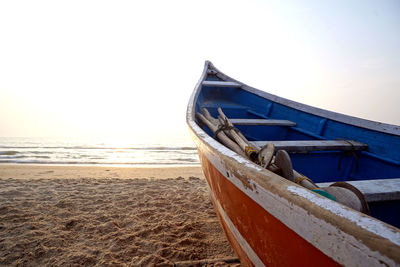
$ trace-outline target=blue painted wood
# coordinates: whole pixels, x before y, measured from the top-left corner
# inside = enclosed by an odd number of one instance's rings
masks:
[[[400,200],[395,200],[397,201],[385,201],[375,202],[369,203],[369,207],[371,212],[371,216],[386,222],[398,228],[400,228]]]
[[[274,97],[265,98],[251,90],[246,90],[246,86],[239,88],[235,86],[217,86],[217,83],[209,83],[203,87],[197,98],[197,102],[195,106],[197,112],[201,112],[201,108],[206,107],[213,117],[218,117],[217,107],[220,107],[229,118],[248,119],[276,119],[294,121],[297,127],[267,126],[237,125],[238,129],[251,141],[314,140],[335,140],[340,139],[357,141],[368,145],[368,151],[357,151],[352,153],[339,151],[314,151],[306,153],[290,153],[294,169],[310,178],[315,182],[355,181],[362,180],[400,178],[400,134],[386,133],[381,131],[355,126],[339,121],[332,117],[327,118],[318,113],[307,112],[289,105],[284,105],[282,101],[275,102]],[[371,215],[400,228],[400,200],[370,203]],[[223,74],[215,72],[206,76],[206,81],[232,81]],[[202,127],[208,134],[212,135],[211,131],[206,127]]]
[[[229,118],[250,118],[281,119],[290,120],[296,122],[297,126],[289,130],[283,128],[280,136],[275,129],[272,130],[273,134],[268,134],[264,128],[243,129],[246,133],[260,140],[267,140],[273,135],[273,140],[283,140],[286,138],[290,140],[310,140],[314,139],[327,140],[343,139],[348,140],[353,140],[368,144],[368,151],[377,157],[390,159],[388,160],[392,162],[400,162],[400,137],[361,128],[334,121],[293,109],[277,103],[272,104],[270,101],[240,89],[227,87],[221,88],[210,87],[204,86],[202,91],[204,99],[201,106],[209,108],[211,113],[217,117],[217,108],[221,107]],[[385,172],[381,170],[383,177]]]
[[[357,127],[334,121],[321,117],[296,110],[267,100],[240,89],[227,87],[219,88],[204,86],[198,101],[201,107],[206,107],[214,117],[218,116],[217,108],[221,107],[227,116],[231,118],[248,118],[281,119],[294,121],[298,125],[295,127],[255,126],[237,126],[252,141],[281,140],[334,140],[338,139],[353,140],[368,144],[368,153],[357,153],[358,160],[362,173],[358,174],[354,171],[349,171],[346,180],[363,178],[368,179],[400,177],[400,166],[393,166],[400,162],[400,137]],[[306,170],[311,177],[320,177],[317,179],[324,179],[323,171],[313,167],[319,163],[326,166],[338,165],[338,160],[337,156],[328,157],[325,155],[318,160],[314,155],[303,154],[296,156],[296,168]],[[329,171],[330,177],[342,176],[343,174],[330,167]]]
[[[327,121],[327,119],[325,118],[321,120],[318,126],[317,130],[316,134],[317,132],[317,135],[322,135],[326,125]]]

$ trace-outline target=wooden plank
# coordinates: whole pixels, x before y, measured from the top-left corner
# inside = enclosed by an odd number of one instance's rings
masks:
[[[279,150],[283,149],[289,152],[298,152],[319,151],[340,150],[340,151],[363,150],[367,149],[367,145],[365,144],[354,141],[334,140],[306,140],[302,141],[255,141],[249,142],[259,147],[262,147],[269,143],[275,144],[275,150]]]
[[[236,82],[218,81],[203,81],[202,84],[204,86],[222,87],[241,87],[241,84],[240,84]]]
[[[390,179],[379,179],[373,180],[351,181],[345,181],[354,186],[363,193],[365,198],[367,202],[387,201],[396,200],[400,200],[400,178],[394,178]],[[327,187],[333,183],[331,182],[324,183],[316,183],[320,187]]]
[[[311,106],[280,97],[244,84],[242,84],[242,89],[256,95],[279,104],[301,111],[312,114],[317,116],[347,124],[354,125],[354,126],[377,131],[390,134],[396,135],[400,135],[400,126],[396,125],[392,125],[384,123],[372,121],[367,120],[338,113],[334,112]]]
[[[230,119],[231,122],[236,125],[253,125],[272,126],[296,126],[296,123],[288,120],[284,120],[266,119]]]

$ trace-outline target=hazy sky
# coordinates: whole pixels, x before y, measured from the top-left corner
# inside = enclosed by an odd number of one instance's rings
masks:
[[[188,131],[185,122],[185,110],[190,95],[202,71],[205,59],[210,60],[225,73],[254,87],[297,101],[342,113],[400,125],[400,1],[240,1],[82,1],[0,1],[0,136],[50,136],[126,138],[140,142],[156,142],[163,138],[167,140],[188,140]]]

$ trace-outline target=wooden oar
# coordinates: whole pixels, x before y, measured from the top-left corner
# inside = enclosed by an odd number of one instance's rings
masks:
[[[240,131],[235,128],[233,124],[223,112],[221,108],[218,108],[219,115],[218,120],[213,117],[206,108],[202,109],[204,116],[197,112],[196,117],[210,129],[222,143],[232,150],[243,156],[246,156],[255,162],[275,173],[281,171],[284,177],[309,189],[314,189],[318,187],[308,178],[293,170],[290,157],[286,151],[279,151],[279,156],[275,159],[275,163],[272,163],[273,155],[275,150],[274,146],[271,142],[261,149],[259,147],[251,145],[244,135]]]
[[[235,129],[233,125],[225,115],[222,111],[222,109],[218,107],[218,111],[220,115],[219,122],[225,126],[226,126],[227,130],[234,141],[238,144],[248,157],[248,158],[254,162],[256,162],[258,158],[258,149],[251,145],[247,139],[236,129]]]
[[[215,125],[219,127],[220,125],[220,124],[219,120],[215,119],[206,108],[202,108],[203,115],[211,122]]]
[[[274,145],[272,143],[268,143],[267,145],[261,148],[258,155],[258,159],[262,167],[267,168],[269,167],[273,158],[274,153],[275,149]]]
[[[231,127],[235,127],[234,126],[233,124],[223,112],[221,108],[218,108],[219,117],[218,118],[221,123],[226,123]],[[244,142],[249,146],[251,146],[250,143],[244,135],[239,131],[235,128],[238,131],[235,131]],[[221,121],[222,119],[222,122]]]
[[[196,118],[204,124],[211,130],[222,143],[232,150],[239,154],[243,156],[247,156],[245,154],[239,146],[228,137],[227,137],[223,131],[218,130],[219,128],[208,120],[201,114],[200,113],[196,113]]]

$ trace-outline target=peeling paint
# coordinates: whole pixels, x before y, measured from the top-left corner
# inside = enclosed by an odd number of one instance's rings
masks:
[[[367,266],[384,264],[391,266],[398,265],[399,256],[393,256],[400,245],[400,232],[394,230],[376,219],[363,215],[324,198],[316,195],[306,189],[293,185],[286,188],[271,188],[267,189],[249,177],[245,174],[254,171],[261,171],[265,170],[222,145],[207,134],[195,123],[194,118],[193,106],[197,97],[201,83],[206,74],[206,69],[210,63],[206,63],[206,67],[190,99],[187,112],[187,122],[200,153],[203,153],[221,174],[226,174],[227,170],[231,174],[226,178],[268,212],[321,251],[336,261],[347,266]],[[373,249],[373,244],[368,246],[360,241],[351,231],[346,232],[340,229],[348,222],[354,224],[365,234],[365,230],[376,238],[383,237],[388,243],[392,241],[392,255],[393,259],[379,252],[387,250]],[[312,212],[302,207],[292,198],[286,198],[279,195],[285,189],[297,197],[302,197],[303,201],[307,201],[311,207],[318,207],[331,213],[327,218],[313,216]],[[231,171],[236,165],[241,165],[242,170]],[[329,220],[340,217],[340,223]]]
[[[355,223],[359,226],[377,235],[379,235],[389,240],[400,247],[400,232],[396,232],[391,229],[384,224],[376,220],[366,216],[363,216],[350,209],[346,209],[337,203],[324,198],[319,197],[307,190],[303,188],[295,186],[288,186],[287,190],[292,193],[302,197],[327,210],[339,216],[347,219]]]

